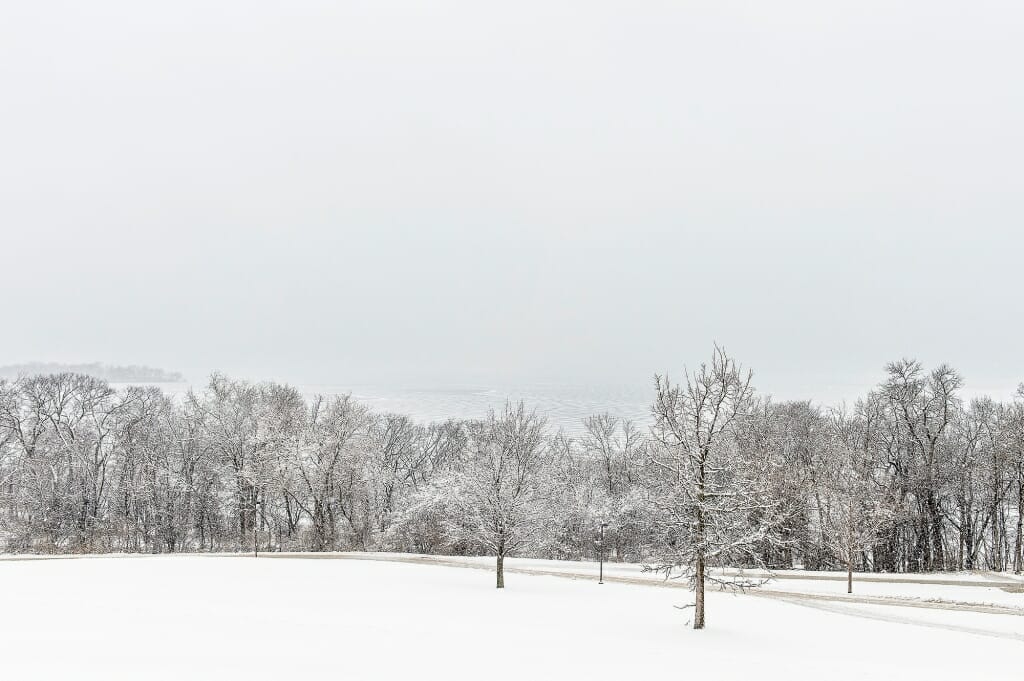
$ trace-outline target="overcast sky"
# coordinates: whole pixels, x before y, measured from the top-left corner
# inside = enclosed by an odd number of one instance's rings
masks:
[[[325,383],[644,383],[655,370],[676,373],[708,356],[715,340],[756,370],[758,389],[783,397],[832,401],[854,397],[881,378],[884,362],[903,356],[956,365],[972,387],[1005,398],[1024,375],[1021,254],[1024,249],[1024,10],[1018,1],[597,2],[301,1],[49,2],[6,2],[0,10],[0,364],[34,360],[143,363],[199,375],[214,368],[249,377]]]

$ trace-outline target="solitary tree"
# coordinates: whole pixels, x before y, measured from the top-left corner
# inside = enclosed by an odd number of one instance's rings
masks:
[[[835,433],[823,464],[822,478],[825,483],[825,504],[819,508],[822,516],[819,520],[829,547],[847,568],[847,593],[853,593],[853,567],[859,556],[870,550],[878,541],[882,530],[893,520],[893,505],[885,487],[876,481],[874,461],[865,443],[862,424],[839,411],[831,420]]]
[[[468,461],[454,477],[454,485],[450,488],[454,513],[450,523],[451,534],[480,544],[496,555],[496,587],[504,588],[504,559],[538,540],[546,514],[546,501],[542,491],[542,476],[547,464],[545,445],[546,421],[534,412],[527,412],[521,401],[516,407],[507,404],[500,417],[491,412],[485,420],[470,424]]]
[[[715,348],[710,364],[702,364],[697,372],[686,374],[684,385],[674,385],[666,378],[656,377],[657,398],[652,411],[655,419],[651,464],[653,469],[652,496],[661,541],[662,559],[651,568],[665,573],[666,577],[688,577],[695,592],[693,628],[702,629],[705,625],[705,582],[711,579],[726,587],[746,584],[710,576],[707,568],[733,560],[764,566],[759,549],[769,537],[775,523],[775,503],[768,497],[764,465],[756,453],[742,451],[735,438],[737,425],[749,413],[753,400],[750,371],[745,373],[721,348]]]

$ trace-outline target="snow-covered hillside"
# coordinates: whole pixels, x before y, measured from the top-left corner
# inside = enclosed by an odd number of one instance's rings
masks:
[[[484,570],[379,561],[214,557],[193,555],[0,562],[4,614],[0,621],[4,678],[19,679],[470,679],[751,679],[814,678],[845,679],[948,679],[1013,677],[1024,658],[1024,617],[859,604],[801,603],[709,592],[708,630],[694,631],[685,625],[692,611],[675,609],[691,598],[687,590],[510,573],[505,591],[493,589],[493,574]]]

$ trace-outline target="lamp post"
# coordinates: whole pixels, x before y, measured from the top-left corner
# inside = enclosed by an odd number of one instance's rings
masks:
[[[600,524],[600,534],[597,543],[599,555],[599,584],[603,584],[603,556],[604,534],[605,529],[608,525],[607,521]]]

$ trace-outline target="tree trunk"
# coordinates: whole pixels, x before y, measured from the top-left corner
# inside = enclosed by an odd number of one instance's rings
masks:
[[[976,542],[974,534],[974,527],[968,510],[962,513],[962,527],[960,532],[964,546],[962,568],[972,571],[975,567],[975,558],[977,551],[975,546]]]
[[[1015,547],[1014,570],[1016,574],[1021,574],[1022,570],[1022,530],[1024,530],[1024,466],[1018,463],[1018,506]]]
[[[703,552],[700,552],[697,557],[695,568],[695,610],[693,628],[697,630],[705,628],[705,568]]]
[[[253,491],[252,523],[253,545],[254,557],[258,559],[258,524],[257,520],[258,512],[257,507],[258,499],[256,490],[254,486]]]
[[[818,522],[818,540],[813,564],[809,566],[812,569],[817,570],[821,569],[824,562],[824,556],[826,552],[826,547],[828,544],[826,536],[826,530],[823,524]],[[820,519],[826,516],[821,498],[820,492],[815,488],[815,495],[818,517]]]
[[[695,611],[693,628],[696,630],[703,629],[705,625],[705,528],[704,508],[706,487],[706,466],[709,454],[708,446],[701,448],[697,473],[696,507],[696,524],[695,531],[696,549],[695,572]]]
[[[945,569],[945,563],[942,526],[942,520],[938,502],[933,490],[929,490],[926,497],[927,509],[928,514],[927,531],[930,531],[930,550],[927,557],[929,571],[941,570]]]
[[[990,563],[990,568],[1000,573],[1003,569],[1002,542],[1000,523],[1000,512],[998,493],[998,487],[1001,487],[1001,481],[997,478],[993,484],[994,490],[991,509],[992,521],[992,530],[993,554]]]
[[[847,557],[847,580],[848,594],[852,594],[852,584],[853,562],[856,549],[854,538],[854,523],[856,518],[854,497],[851,494],[848,509],[847,535],[846,539],[847,543],[846,549]]]
[[[504,588],[504,579],[503,566],[504,556],[502,552],[499,552],[497,556],[496,565],[496,588],[500,589]]]

